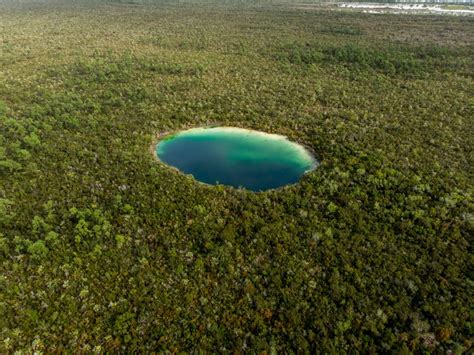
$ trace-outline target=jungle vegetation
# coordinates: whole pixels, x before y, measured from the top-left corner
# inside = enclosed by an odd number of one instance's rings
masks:
[[[0,352],[167,352],[356,353],[460,353],[473,351],[473,130],[473,17],[377,15],[273,6],[253,8],[180,4],[139,5],[103,4],[0,5]],[[297,184],[260,194],[221,186],[206,186],[157,162],[150,149],[159,133],[211,124],[234,126],[281,134],[312,148],[321,164]]]

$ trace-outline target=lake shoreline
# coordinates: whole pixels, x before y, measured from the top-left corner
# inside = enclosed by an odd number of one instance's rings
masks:
[[[270,133],[253,129],[241,127],[227,126],[216,124],[211,124],[203,126],[197,126],[187,127],[179,130],[163,131],[156,134],[149,148],[150,153],[154,155],[154,160],[181,174],[193,176],[194,181],[210,186],[223,185],[231,187],[238,190],[246,190],[254,192],[263,192],[273,190],[278,190],[286,186],[290,186],[298,183],[302,177],[316,169],[320,164],[313,149],[304,144],[290,140],[288,136],[276,133]],[[266,147],[267,145],[265,141],[272,142],[268,146],[270,150],[281,149],[290,150],[280,157],[285,157],[284,161],[294,169],[298,166],[307,166],[302,172],[298,173],[299,177],[295,181],[295,177],[291,178],[289,183],[283,183],[279,186],[266,188],[267,187],[252,188],[244,183],[238,187],[235,183],[226,182],[220,183],[224,180],[216,179],[217,184],[206,182],[196,176],[196,172],[192,173],[186,171],[186,169],[179,168],[172,163],[165,162],[158,152],[158,145],[163,142],[172,139],[180,134],[185,134],[187,139],[191,139],[194,135],[203,137],[202,134],[209,129],[216,129],[211,133],[210,137],[221,139],[234,140],[239,134],[252,140],[243,144],[262,144]],[[269,152],[263,153],[267,149],[255,149],[251,151],[256,152],[256,156],[260,155],[260,159],[266,154],[270,154],[260,161],[266,164],[272,164],[271,153]],[[250,159],[248,163],[255,159],[246,155],[245,160]],[[282,175],[277,174],[272,177],[278,176],[282,179]],[[277,148],[280,143],[281,148]],[[216,150],[212,150],[211,155]],[[234,154],[239,150],[234,150]],[[249,175],[244,175],[245,179]],[[221,151],[218,147],[217,151]]]

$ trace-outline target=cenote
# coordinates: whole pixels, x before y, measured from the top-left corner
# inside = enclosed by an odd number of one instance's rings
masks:
[[[164,138],[156,145],[156,152],[159,160],[178,169],[184,173],[193,175],[196,180],[209,184],[220,184],[244,188],[254,191],[262,191],[279,187],[297,182],[303,174],[316,166],[317,162],[303,146],[290,141],[284,136],[233,127],[209,127],[189,129]]]

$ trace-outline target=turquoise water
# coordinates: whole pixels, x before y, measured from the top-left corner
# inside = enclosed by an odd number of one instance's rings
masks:
[[[157,144],[156,149],[157,156],[161,161],[178,169],[184,173],[193,175],[196,180],[209,184],[221,184],[236,187],[242,187],[254,191],[262,191],[279,187],[297,182],[305,172],[314,168],[317,162],[304,147],[288,140],[283,136],[245,129],[228,127],[214,127],[210,128],[197,128],[184,131],[164,139]]]

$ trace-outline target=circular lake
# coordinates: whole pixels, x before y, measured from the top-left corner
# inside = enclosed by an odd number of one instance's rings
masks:
[[[198,181],[210,184],[221,184],[236,187],[242,187],[254,191],[262,191],[279,187],[297,182],[304,173],[316,167],[317,162],[309,152],[302,146],[290,141],[284,136],[233,127],[210,127],[189,129],[166,137],[157,144],[156,151],[159,160],[178,169],[184,173],[193,175]]]

